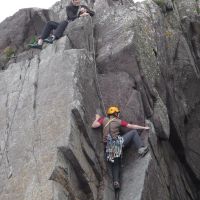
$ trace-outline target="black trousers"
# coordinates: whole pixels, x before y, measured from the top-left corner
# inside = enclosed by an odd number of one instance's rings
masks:
[[[58,39],[62,36],[64,31],[68,24],[68,22],[67,21],[63,21],[59,23],[52,21],[48,21],[44,27],[40,37],[41,39],[45,39],[45,38],[49,37],[50,34],[52,30],[55,30],[54,35],[56,39]]]
[[[138,149],[144,146],[144,144],[142,140],[138,134],[137,130],[132,130],[128,132],[123,135],[122,136],[124,140],[123,146],[125,147],[132,142],[133,143],[135,144]],[[113,179],[113,182],[117,181],[118,183],[120,180],[120,174],[121,162],[121,158],[115,158],[114,161],[114,163],[111,163],[111,167]]]
[[[117,158],[114,158],[114,163],[108,162],[108,165],[111,170],[112,174],[113,182],[120,182],[120,178],[121,164],[121,157]],[[106,156],[106,149],[104,149],[104,156],[105,160],[107,159]]]
[[[113,182],[118,181],[116,182],[120,182],[120,174],[121,162],[121,158],[115,158],[114,161],[114,163],[111,163],[111,167],[113,179]]]

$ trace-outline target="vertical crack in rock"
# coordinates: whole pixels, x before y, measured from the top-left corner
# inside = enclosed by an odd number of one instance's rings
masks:
[[[86,127],[85,126],[82,120],[82,118],[79,112],[75,107],[74,109],[73,107],[72,112],[74,116],[74,119],[77,124],[79,128],[79,130],[81,130],[87,142],[91,148],[95,151],[94,147],[93,146],[87,133]]]
[[[9,113],[8,100],[9,102],[9,94],[8,92],[6,99],[5,108],[6,106],[6,127],[5,134],[2,136],[4,136],[3,145],[2,144],[1,149],[2,147],[1,152],[2,150],[1,155],[1,159],[3,159],[3,157],[4,153],[3,155],[4,149],[6,152],[5,154],[6,156],[5,170],[7,171],[7,176],[9,179],[12,175],[12,171],[11,169],[9,173],[9,169],[13,168],[11,167],[13,166],[10,166],[8,155],[8,150],[3,148],[7,148],[5,147],[8,135],[9,127],[10,118]],[[3,160],[2,161],[3,163]]]
[[[165,173],[164,173],[158,156],[155,148],[158,148],[156,147],[155,146],[155,141],[152,141],[156,139],[157,145],[157,147],[158,145],[159,147],[162,142],[163,141],[158,140],[156,136],[154,125],[148,120],[146,122],[149,127],[151,127],[150,130],[151,131],[148,140],[150,146],[152,158],[153,156],[156,162],[155,164],[156,164],[159,169],[159,171],[163,177],[164,182],[161,181],[161,183],[164,189],[165,186],[168,186],[166,187],[168,191],[168,196],[170,193],[170,191],[169,186],[167,182]],[[163,155],[160,156],[163,157]]]
[[[68,172],[63,168],[58,166],[58,167],[55,168],[49,179],[50,180],[56,181],[57,182],[61,184],[69,193],[70,199],[75,200],[82,200],[78,198],[77,198],[75,194],[77,193],[71,188],[73,188],[70,182],[67,177],[68,177]]]
[[[95,159],[97,159],[98,164],[101,168],[102,171],[102,168],[101,163],[99,157],[96,152],[95,148],[93,146],[87,133],[87,131],[81,116],[79,112],[75,107],[73,110],[72,108],[72,112],[74,116],[74,119],[79,129],[84,136],[84,140],[85,138],[87,142],[90,147],[94,152],[95,156]],[[102,179],[102,174],[100,174],[95,165],[95,164],[94,160],[91,159],[88,155],[88,154],[84,148],[84,144],[82,142],[82,150],[85,155],[87,160],[91,166],[98,180],[101,181]]]
[[[37,97],[38,87],[40,63],[40,57],[38,54],[37,59],[37,68],[35,74],[35,79],[33,83],[34,90],[33,97],[33,125],[34,133],[32,141],[32,149],[31,151],[33,156],[35,167],[35,171],[37,179],[38,185],[39,183],[40,199],[42,199],[42,189],[40,189],[41,187],[41,178],[39,161],[37,159],[36,151],[38,147],[36,147],[37,142],[39,142],[40,145],[41,143],[41,137],[40,132],[37,127],[38,127],[37,110]]]
[[[38,61],[36,62],[38,62],[36,74],[35,80],[33,84],[34,84],[34,99],[33,106],[34,114],[33,118],[35,121],[36,117],[36,105],[37,101],[36,103],[37,99],[37,95],[38,87],[39,73],[39,71],[40,59],[38,55]]]
[[[171,132],[170,136],[169,141],[174,149],[174,151],[175,151],[177,155],[180,160],[180,161],[187,171],[190,176],[190,177],[192,180],[194,185],[198,187],[196,188],[199,189],[200,187],[200,182],[197,178],[187,161],[185,155],[185,150],[183,145],[179,137],[175,127],[172,120],[170,118],[170,125],[171,131],[169,132]],[[187,192],[187,189],[186,190]]]
[[[25,71],[23,80],[21,80],[21,88],[20,86],[16,102],[14,109],[14,110],[11,117],[10,116],[10,121],[8,130],[6,130],[6,139],[4,148],[2,153],[2,157],[0,161],[0,167],[3,161],[5,153],[7,158],[8,157],[9,145],[9,138],[12,132],[12,126],[14,122],[16,113],[17,113],[17,111],[20,99],[24,86],[24,84],[25,82],[28,69],[30,66],[30,60],[28,60],[28,63],[26,67],[25,66]]]
[[[95,43],[95,39],[94,24],[93,19],[90,19],[90,23],[92,24],[92,29],[91,38],[92,42],[89,41],[89,39],[88,37],[88,41],[90,53],[92,55],[94,66],[94,70],[95,80],[94,78],[95,83],[95,85],[94,83],[97,93],[98,97],[100,101],[101,106],[105,115],[106,112],[105,105],[104,106],[103,97],[101,91],[101,90],[98,78],[97,64],[96,59],[96,52]],[[87,54],[87,56],[89,60],[91,59]],[[92,2],[95,3],[95,2],[96,1]]]
[[[69,196],[74,200],[92,200],[94,199],[91,188],[90,189],[89,182],[91,181],[89,175],[90,174],[85,174],[85,172],[83,168],[81,166],[79,162],[74,154],[72,150],[66,147],[59,147],[58,149],[64,154],[66,162],[69,162],[72,166],[78,179],[77,179],[79,187],[79,190],[81,190],[84,192],[85,197],[83,196],[80,198],[77,192],[73,189],[74,187],[73,183],[69,175],[69,172],[61,166],[56,166],[53,171],[50,177],[50,179],[59,183],[69,192]],[[80,193],[82,191],[78,192]]]

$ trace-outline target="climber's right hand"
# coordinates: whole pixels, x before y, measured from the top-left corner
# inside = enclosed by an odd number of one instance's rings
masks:
[[[95,115],[96,120],[100,119],[101,116],[98,114]]]

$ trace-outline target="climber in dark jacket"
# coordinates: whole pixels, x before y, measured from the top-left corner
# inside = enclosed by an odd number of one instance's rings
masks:
[[[80,5],[80,0],[72,0],[68,6],[66,8],[67,16],[67,20],[65,20],[59,23],[57,22],[52,21],[48,21],[45,26],[37,43],[31,44],[29,44],[29,47],[34,48],[42,49],[43,42],[51,43],[52,44],[54,40],[58,39],[62,36],[65,29],[70,21],[74,21],[76,18],[91,15],[89,16],[94,16],[95,13],[86,6],[84,5]],[[49,36],[52,30],[54,30],[55,29],[54,35],[53,33],[51,36],[50,38]]]

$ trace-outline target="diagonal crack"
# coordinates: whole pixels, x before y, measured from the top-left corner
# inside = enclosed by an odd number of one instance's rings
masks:
[[[5,144],[2,154],[2,157],[0,161],[0,166],[2,165],[5,154],[6,154],[6,156],[8,155],[9,139],[10,136],[12,132],[12,125],[13,125],[16,114],[18,107],[21,95],[24,88],[24,84],[25,82],[28,69],[30,66],[30,64],[31,62],[29,58],[27,67],[25,67],[25,72],[24,79],[22,81],[21,88],[19,90],[18,96],[16,102],[16,103],[13,114],[11,118],[10,123],[8,126],[8,127],[5,132],[6,137]]]

